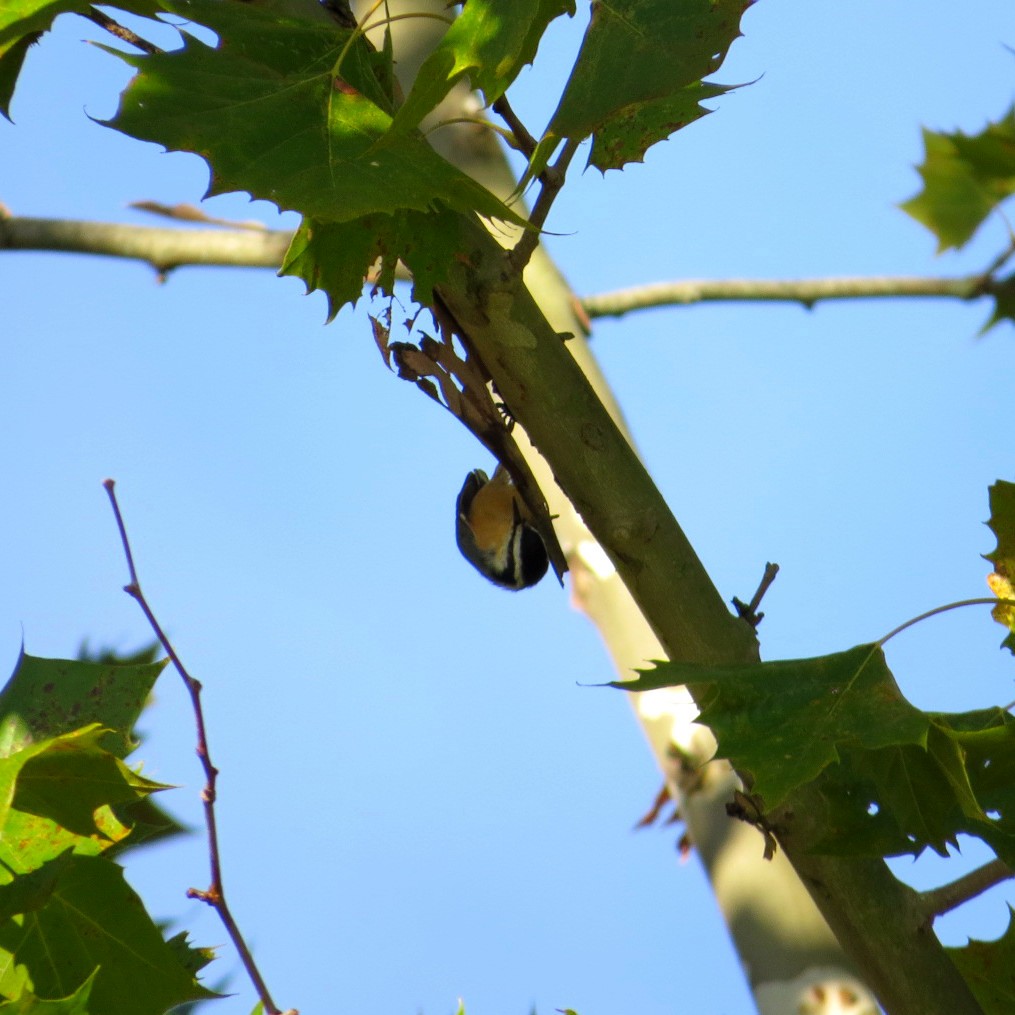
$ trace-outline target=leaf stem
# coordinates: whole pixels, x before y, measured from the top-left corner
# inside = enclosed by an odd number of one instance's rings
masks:
[[[997,597],[981,597],[951,603],[934,608],[906,621],[883,636],[874,644],[878,647],[882,647],[895,636],[912,626],[934,616],[960,608],[978,605],[1010,605],[1015,606],[1015,600],[1004,599]]]
[[[529,217],[530,228],[527,228],[509,255],[513,267],[520,274],[527,264],[540,240],[541,231],[551,208],[565,180],[567,169],[580,145],[580,141],[570,138],[565,144],[556,162],[544,171],[541,190]]]
[[[111,504],[129,570],[130,582],[124,589],[138,604],[161,645],[182,679],[191,700],[197,733],[197,752],[206,780],[201,795],[204,812],[209,850],[210,884],[207,890],[187,889],[187,897],[204,901],[216,910],[268,1015],[283,1015],[273,999],[226,901],[223,885],[222,868],[215,807],[218,770],[211,761],[206,725],[201,700],[202,684],[189,674],[154,614],[141,588],[131,547],[121,510],[116,497],[114,480],[108,478],[103,484]]]
[[[928,924],[933,922],[935,918],[954,909],[998,884],[1015,876],[1015,871],[1002,860],[996,858],[991,861],[948,884],[920,893],[920,901],[926,912]]]

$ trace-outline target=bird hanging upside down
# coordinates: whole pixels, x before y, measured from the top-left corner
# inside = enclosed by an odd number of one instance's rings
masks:
[[[478,468],[469,473],[458,496],[456,514],[456,537],[458,546],[464,557],[491,582],[507,589],[518,590],[536,585],[548,570],[548,556],[543,540],[531,522],[531,517],[505,468],[499,464],[491,478]]]

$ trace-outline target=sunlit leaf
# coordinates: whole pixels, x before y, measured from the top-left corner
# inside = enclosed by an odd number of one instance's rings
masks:
[[[394,131],[400,131],[417,126],[427,114],[439,104],[455,84],[467,76],[472,87],[482,93],[488,106],[503,94],[522,68],[534,59],[539,42],[548,23],[563,13],[574,14],[574,0],[469,0],[422,66],[405,103],[396,113]]]
[[[122,840],[131,830],[116,817],[115,806],[139,802],[151,793],[165,787],[141,776],[101,746],[105,732],[99,726],[94,726],[29,745],[0,762],[0,882],[8,880],[12,873],[32,871],[70,847],[81,853],[97,853]]]
[[[181,49],[151,56],[120,56],[139,71],[123,94],[118,112],[109,125],[130,135],[203,156],[212,171],[208,194],[243,190],[308,218],[287,258],[284,271],[301,276],[310,288],[325,287],[334,308],[355,300],[370,269],[378,242],[389,244],[392,259],[414,249],[447,247],[440,237],[448,210],[522,223],[526,221],[471,178],[440,157],[417,131],[390,135],[393,106],[385,89],[386,71],[362,38],[335,24],[312,5],[292,10],[203,0],[180,0],[175,9],[218,32],[221,42],[214,48],[184,33]],[[367,223],[390,223],[380,241],[370,235]],[[323,244],[338,258],[316,256]],[[344,223],[346,230],[326,229]]]
[[[933,232],[938,239],[938,250],[961,247],[969,240],[982,222],[998,205],[1015,191],[1015,105],[998,122],[989,124],[977,135],[924,131],[925,161],[918,167],[924,186],[920,194],[900,205],[906,212]]]
[[[0,1002],[0,1015],[90,1015],[91,1011],[90,1001],[92,988],[98,971],[96,969],[79,987],[66,997],[55,999],[40,998],[31,991],[24,991],[14,1000]]]

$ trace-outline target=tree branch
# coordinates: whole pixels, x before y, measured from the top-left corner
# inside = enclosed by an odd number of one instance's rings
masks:
[[[1015,871],[1000,859],[994,859],[986,864],[953,881],[938,888],[921,893],[920,899],[929,923],[939,916],[954,909],[992,887],[1015,876]]]
[[[992,277],[979,274],[949,278],[902,276],[863,277],[854,276],[791,280],[738,279],[714,280],[707,279],[657,283],[584,297],[582,303],[591,318],[622,316],[632,311],[694,303],[740,301],[795,302],[809,308],[819,301],[841,299],[916,297],[945,297],[967,300],[990,294],[1001,284]]]
[[[0,216],[0,250],[64,251],[122,258],[146,262],[162,275],[182,265],[210,265],[279,268],[292,236],[291,232],[279,230],[193,229],[136,226],[96,222]]]
[[[469,250],[435,291],[456,321],[461,338],[483,361],[511,414],[546,459],[559,486],[578,511],[624,582],[670,659],[711,665],[758,661],[758,646],[752,626],[730,614],[700,561],[638,457],[607,412],[557,331],[551,327],[527,290],[513,278],[508,256],[477,223],[462,233]],[[947,1009],[953,1015],[982,1015],[980,1006],[932,933],[927,933],[917,893],[896,880],[883,860],[819,855],[814,850],[828,825],[819,818],[826,802],[816,788],[805,786],[794,792],[780,810],[768,816],[783,849],[841,943],[891,1015],[919,1015]]]
[[[99,222],[8,216],[0,215],[0,250],[58,251],[106,256],[148,262],[160,275],[183,266],[223,266],[279,269],[293,233],[286,230],[220,229],[134,226]],[[581,298],[581,305],[590,318],[619,317],[634,311],[707,302],[794,302],[809,307],[822,300],[881,298],[948,298],[966,301],[994,294],[1013,281],[983,274],[952,277],[885,276],[877,277],[852,276],[793,280],[739,279],[688,280],[646,285]]]

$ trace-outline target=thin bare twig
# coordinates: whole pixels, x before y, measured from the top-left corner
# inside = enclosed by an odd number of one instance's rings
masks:
[[[920,896],[921,903],[926,913],[928,923],[932,923],[935,918],[954,909],[992,887],[1015,876],[1015,871],[1001,859],[995,859],[955,880],[938,888],[922,892]]]
[[[114,36],[136,47],[149,55],[153,55],[163,52],[160,48],[138,35],[130,29],[120,24],[97,8],[93,7],[83,14],[88,19]]]
[[[752,627],[756,629],[764,617],[764,612],[758,612],[758,608],[765,594],[775,579],[779,571],[779,564],[768,562],[765,566],[762,578],[756,591],[749,604],[745,604],[737,597],[732,598],[732,603],[739,617],[747,621]]]
[[[292,232],[277,230],[225,229],[189,229],[169,227],[136,226],[110,223],[7,216],[0,213],[0,249],[63,252],[93,254],[148,262],[161,276],[182,265],[214,265],[279,269],[292,237]]]
[[[202,684],[189,674],[154,614],[141,589],[131,548],[121,511],[115,493],[115,482],[108,478],[103,484],[111,503],[130,574],[130,582],[124,589],[139,605],[154,633],[183,681],[191,700],[197,732],[197,752],[206,780],[201,796],[205,818],[209,851],[210,885],[204,890],[189,888],[186,893],[189,898],[201,900],[216,910],[268,1015],[282,1015],[271,995],[225,899],[215,806],[218,770],[211,761],[205,720],[201,700]],[[291,1009],[286,1015],[297,1015]]]

